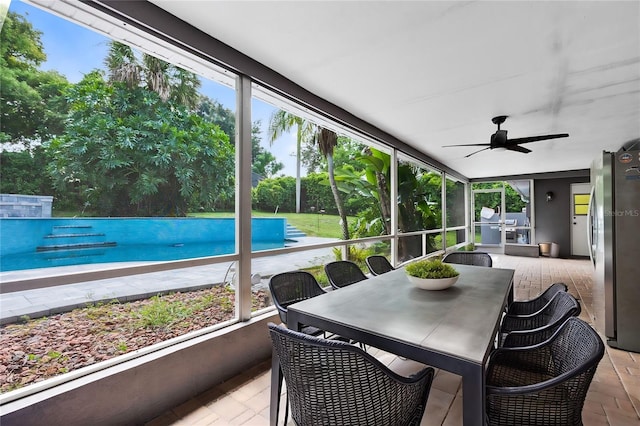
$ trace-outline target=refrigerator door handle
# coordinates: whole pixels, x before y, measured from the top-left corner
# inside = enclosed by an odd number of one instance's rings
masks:
[[[589,252],[591,262],[595,267],[595,255],[593,245],[593,230],[594,232],[593,214],[595,195],[595,185],[592,185],[590,193],[590,197],[588,206],[587,217],[588,222],[587,225],[587,237]]]

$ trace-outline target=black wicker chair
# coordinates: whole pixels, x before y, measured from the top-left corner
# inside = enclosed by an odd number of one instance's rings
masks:
[[[488,425],[520,425],[527,426],[538,425],[553,426],[582,425],[581,415],[586,395],[598,364],[604,355],[604,344],[596,332],[586,323],[578,318],[572,317],[565,321],[549,340],[535,346],[520,348],[499,348],[492,355],[488,364],[486,376],[486,408]]]
[[[335,261],[327,264],[324,267],[325,272],[332,287],[336,289],[342,288],[360,281],[367,279],[367,277],[355,263],[350,261]]]
[[[572,316],[579,316],[581,309],[579,302],[570,294],[566,292],[558,292],[553,297],[549,303],[540,311],[529,315],[514,315],[508,314],[504,316],[501,326],[501,346],[510,347],[528,346],[537,344],[548,339],[560,326],[565,320]]]
[[[269,281],[269,288],[281,320],[285,325],[287,322],[287,307],[294,303],[320,295],[325,293],[313,275],[304,271],[291,271],[273,275]],[[315,335],[323,332],[315,327],[304,327],[302,330],[303,333]]]
[[[527,301],[515,301],[510,304],[508,308],[508,313],[514,315],[527,315],[535,313],[544,308],[558,291],[567,292],[567,285],[561,282],[557,282],[548,287],[545,291],[535,298]]]
[[[370,272],[375,276],[380,275],[395,269],[387,259],[385,256],[379,255],[373,255],[366,257],[365,261]]]
[[[492,259],[488,253],[474,251],[470,252],[456,251],[455,252],[451,252],[444,256],[443,262],[448,263],[460,264],[469,265],[479,266],[492,267]]]
[[[300,425],[419,425],[425,409],[434,373],[433,368],[428,367],[409,377],[398,375],[376,359],[359,348],[344,342],[330,341],[296,332],[270,323],[269,328],[275,353],[278,357],[285,381],[293,420]]]

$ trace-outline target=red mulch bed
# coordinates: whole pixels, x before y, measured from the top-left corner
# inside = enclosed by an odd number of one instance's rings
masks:
[[[6,392],[133,351],[200,329],[214,325],[234,318],[234,292],[220,285],[210,289],[172,294],[134,302],[101,304],[22,323],[5,325],[0,328],[0,392]],[[253,292],[253,309],[259,309],[269,305],[267,293],[263,291]]]

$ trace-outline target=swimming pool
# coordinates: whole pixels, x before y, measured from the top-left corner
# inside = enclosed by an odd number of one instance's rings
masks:
[[[142,261],[166,261],[229,254],[235,251],[235,219],[231,218],[79,218],[69,219],[47,218],[1,218],[0,223],[0,271],[9,271],[50,267],[115,262]],[[252,218],[252,250],[256,251],[284,247],[286,218]]]

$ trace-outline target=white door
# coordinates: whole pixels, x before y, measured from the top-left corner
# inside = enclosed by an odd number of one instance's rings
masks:
[[[591,184],[587,183],[571,184],[571,212],[572,216],[571,231],[571,254],[574,256],[589,256],[589,246],[587,233],[588,221],[588,208],[590,197]]]

